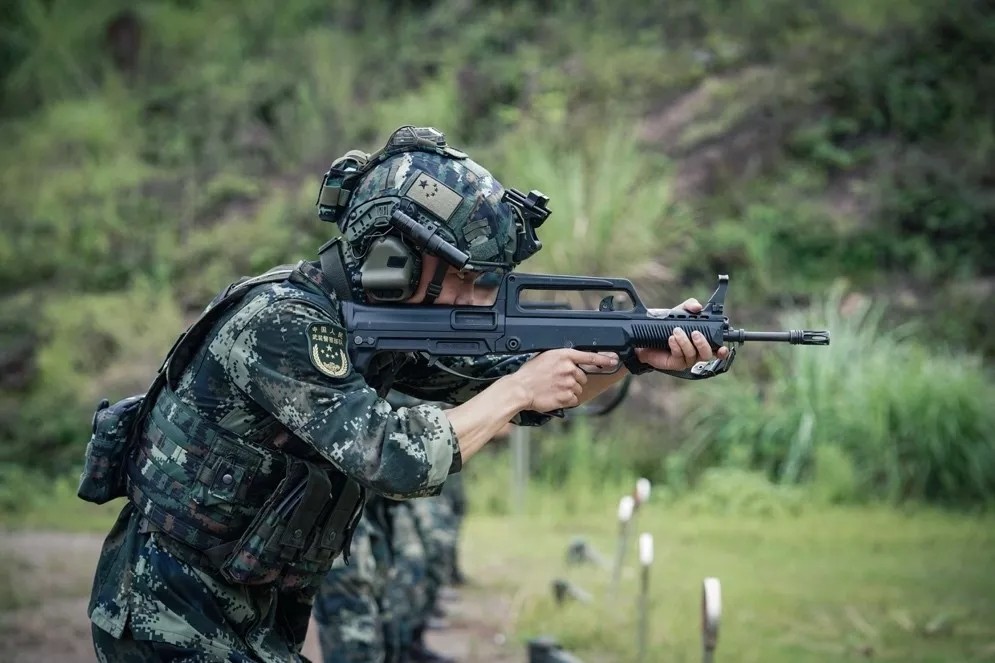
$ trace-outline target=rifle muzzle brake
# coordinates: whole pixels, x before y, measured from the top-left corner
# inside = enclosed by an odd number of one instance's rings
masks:
[[[740,330],[729,330],[724,333],[724,341],[733,342],[757,341],[764,342],[783,342],[795,345],[813,345],[828,346],[830,342],[830,332],[825,330],[793,330],[777,332],[763,332]]]

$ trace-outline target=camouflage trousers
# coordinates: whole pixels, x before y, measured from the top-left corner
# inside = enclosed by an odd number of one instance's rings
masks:
[[[312,603],[311,596],[295,592],[285,593],[270,587],[253,587],[226,583],[218,575],[182,561],[162,545],[161,534],[144,532],[136,509],[128,502],[108,536],[98,561],[88,613],[93,623],[92,633],[97,660],[110,663],[155,660],[200,661],[292,661],[301,659],[299,652],[305,637]]]
[[[458,547],[460,532],[467,508],[467,500],[462,475],[457,473],[450,476],[445,483],[441,498],[447,502],[450,512],[450,518],[447,522],[447,531],[450,538],[446,543],[448,557],[447,562],[451,565],[447,575],[447,580],[454,580],[460,577]]]
[[[435,605],[440,588],[451,580],[455,559],[458,533],[457,523],[448,500],[443,497],[433,497],[410,500],[411,510],[424,550],[425,578],[423,585],[425,595],[423,601],[424,609],[419,616],[421,625],[425,623]]]
[[[452,538],[435,532],[434,528],[446,526],[445,514],[449,512],[441,498],[427,498],[401,502],[383,501],[368,508],[353,539],[352,562],[348,566],[338,561],[326,577],[315,603],[314,614],[319,630],[324,663],[350,663],[354,661],[395,662],[404,660],[404,654],[423,628],[434,606],[439,587],[448,577],[443,575],[444,543]]]
[[[353,536],[350,563],[346,564],[342,558],[336,561],[326,577],[315,600],[313,616],[318,626],[323,663],[385,663],[394,652],[393,639],[383,626],[385,607],[383,599],[387,580],[385,571],[390,561],[387,536],[383,528],[370,519],[368,507]]]
[[[250,663],[260,660],[237,652],[230,652],[222,659],[215,652],[207,653],[198,649],[154,641],[136,640],[129,637],[118,639],[99,627],[91,625],[92,638],[97,659],[100,663],[145,663],[149,661],[167,661],[171,663],[216,663],[221,660],[227,663]],[[302,655],[298,660],[307,661]]]

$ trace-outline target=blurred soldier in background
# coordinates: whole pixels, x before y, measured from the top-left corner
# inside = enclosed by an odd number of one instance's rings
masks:
[[[354,554],[362,562],[353,567],[338,563],[330,571],[315,603],[314,616],[318,628],[324,663],[342,663],[356,661],[379,661],[412,663],[449,660],[427,649],[422,638],[430,618],[437,612],[439,589],[452,578],[458,524],[452,512],[450,499],[441,495],[402,502],[371,497],[364,514],[362,534],[371,544],[356,547]],[[392,391],[386,398],[393,407],[415,407],[420,401]]]
[[[338,560],[328,574],[316,598],[313,615],[319,630],[319,639],[324,663],[356,663],[360,662],[415,663],[422,661],[442,662],[448,660],[427,650],[422,640],[425,624],[432,611],[429,597],[433,591],[425,545],[410,504],[373,496],[368,502],[354,541],[352,564]]]
[[[348,663],[372,661],[395,663],[444,662],[448,659],[429,650],[424,643],[424,631],[434,611],[440,585],[437,574],[442,567],[430,557],[439,550],[433,542],[426,542],[425,527],[435,521],[430,519],[420,526],[417,522],[414,504],[375,497],[370,499],[355,539],[353,565],[337,561],[326,577],[315,602],[314,611],[324,663]],[[423,509],[423,517],[432,518],[431,509]]]
[[[463,521],[467,511],[467,500],[462,475],[452,475],[443,488],[442,497],[448,502],[451,521],[452,541],[447,551],[448,583],[456,586],[460,586],[466,583],[466,578],[459,561],[459,540]],[[496,437],[500,438],[504,434],[500,434]]]

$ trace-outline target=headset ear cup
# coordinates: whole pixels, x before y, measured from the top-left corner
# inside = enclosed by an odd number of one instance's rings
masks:
[[[374,240],[360,268],[361,284],[371,301],[384,302],[397,302],[405,300],[413,295],[420,280],[421,272],[421,257],[419,253],[411,249],[401,238],[389,235]]]

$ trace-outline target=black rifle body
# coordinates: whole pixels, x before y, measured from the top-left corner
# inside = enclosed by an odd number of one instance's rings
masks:
[[[345,327],[349,335],[349,350],[354,364],[362,371],[375,355],[382,352],[411,352],[439,356],[480,356],[494,354],[518,354],[565,348],[593,351],[625,352],[636,347],[669,348],[668,339],[679,326],[688,334],[698,330],[715,350],[727,342],[764,341],[811,345],[829,345],[829,333],[822,331],[749,332],[731,329],[723,310],[728,277],[720,275],[718,288],[701,312],[694,314],[676,308],[663,317],[652,316],[639,298],[632,283],[628,279],[517,273],[510,273],[502,281],[492,306],[465,306],[369,305],[353,302],[342,302]],[[603,298],[598,310],[572,310],[555,304],[547,306],[523,301],[522,292],[529,290],[579,292],[625,292],[633,306],[623,311],[614,310],[612,297]]]

